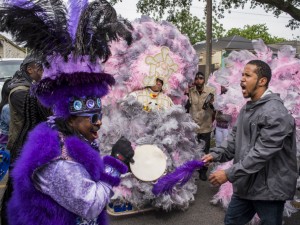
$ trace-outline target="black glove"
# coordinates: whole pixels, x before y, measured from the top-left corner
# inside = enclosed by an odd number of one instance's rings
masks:
[[[131,142],[123,136],[113,145],[111,155],[112,156],[120,160],[127,165],[129,165],[129,163],[134,163],[133,157],[134,155],[134,151],[131,145]]]

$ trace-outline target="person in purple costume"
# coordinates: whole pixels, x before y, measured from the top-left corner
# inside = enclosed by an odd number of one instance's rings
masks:
[[[53,109],[53,117],[49,117],[47,122],[41,123],[30,132],[11,173],[14,190],[7,206],[8,225],[102,225],[107,224],[105,207],[109,200],[112,193],[112,187],[118,185],[120,181],[120,175],[127,172],[126,162],[131,159],[124,158],[124,163],[119,159],[109,156],[101,157],[98,145],[95,141],[102,123],[102,97],[108,94],[110,88],[115,82],[112,75],[104,73],[101,62],[107,60],[110,54],[108,41],[117,40],[121,37],[130,44],[132,39],[130,23],[120,19],[111,5],[104,0],[97,0],[90,2],[84,1],[70,0],[68,4],[63,1],[54,1],[46,0],[40,1],[26,0],[18,1],[10,0],[3,3],[0,12],[0,31],[11,32],[16,41],[25,43],[25,47],[30,48],[32,54],[41,56],[43,68],[43,75],[41,80],[31,87],[31,91],[45,107]],[[133,157],[131,143],[123,136],[113,147],[122,145],[122,153],[130,152],[128,156]]]
[[[127,166],[116,159],[109,156],[100,157],[98,147],[94,141],[97,137],[97,132],[101,125],[101,112],[100,110],[92,112],[87,111],[84,113],[69,116],[67,120],[58,118],[39,125],[31,132],[13,171],[12,175],[14,182],[14,190],[13,195],[8,205],[8,216],[10,224],[74,224],[78,225],[89,224],[105,224],[104,209],[112,193],[112,186],[119,185],[119,174],[127,172]],[[132,148],[129,144],[126,148]]]

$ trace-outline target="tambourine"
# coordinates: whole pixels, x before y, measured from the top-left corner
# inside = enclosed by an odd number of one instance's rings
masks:
[[[140,145],[142,146],[137,146],[135,149],[135,153],[133,159],[134,159],[134,163],[130,163],[130,167],[132,172],[134,176],[140,180],[145,181],[154,181],[161,177],[165,172],[167,165],[167,158],[163,151],[155,145]]]

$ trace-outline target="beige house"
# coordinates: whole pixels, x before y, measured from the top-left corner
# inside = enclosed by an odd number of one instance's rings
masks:
[[[15,44],[7,38],[0,34],[0,58],[25,58],[26,54],[26,50],[23,48],[22,48]]]
[[[223,60],[226,56],[227,57],[230,52],[236,50],[246,50],[253,51],[253,48],[252,41],[243,37],[235,35],[236,36],[227,37],[218,39],[214,39],[212,42],[212,71],[214,71],[222,67],[224,63]],[[204,41],[202,42],[197,43],[192,47],[194,47],[199,57],[199,70],[204,73],[205,69],[206,61],[206,42]]]

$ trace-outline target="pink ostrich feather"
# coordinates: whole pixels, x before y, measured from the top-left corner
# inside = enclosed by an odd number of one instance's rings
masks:
[[[130,197],[132,194],[131,190],[128,188],[122,185],[120,185],[118,186],[113,188],[115,198],[116,196],[121,197]]]
[[[104,105],[113,103],[127,95],[131,92],[137,90],[144,88],[144,78],[149,74],[150,66],[145,62],[146,56],[153,56],[161,52],[161,47],[166,47],[170,50],[169,55],[177,66],[177,70],[172,73],[168,80],[168,87],[164,92],[173,100],[175,104],[184,104],[186,100],[186,96],[184,94],[185,90],[192,81],[197,70],[198,58],[194,49],[186,36],[180,33],[178,29],[173,25],[165,21],[157,22],[150,18],[145,16],[140,17],[131,23],[134,29],[132,34],[133,38],[133,42],[130,47],[126,45],[125,41],[112,42],[111,47],[112,54],[108,61],[104,64],[104,70],[105,72],[113,75],[116,81],[116,86],[103,101]]]
[[[233,191],[232,184],[229,182],[225,182],[227,183],[222,184],[219,189],[217,193],[214,195],[212,200],[210,201],[214,204],[221,203],[222,206],[226,209],[227,209],[230,202]],[[230,168],[232,165],[232,161],[231,161],[224,163],[217,166],[214,171],[223,170]]]

